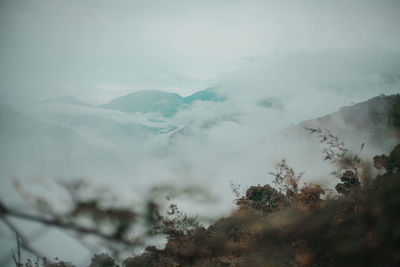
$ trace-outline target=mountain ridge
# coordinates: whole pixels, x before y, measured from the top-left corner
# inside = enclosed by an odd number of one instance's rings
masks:
[[[186,105],[191,105],[197,101],[207,101],[220,102],[225,101],[224,97],[219,95],[215,90],[215,86],[201,91],[196,92],[191,95],[184,97],[176,93],[174,93],[156,90],[147,90],[137,91],[124,96],[119,97],[99,106],[101,108],[117,110],[130,113],[140,112],[143,113],[159,113],[166,117],[172,117],[181,108]]]
[[[64,104],[87,107],[91,107],[92,105],[82,101],[72,96],[68,95],[62,95],[64,96],[48,99],[47,99],[41,102],[46,103]]]
[[[392,95],[380,95],[358,103],[342,107],[337,111],[318,118],[303,121],[296,125],[288,128],[296,128],[303,133],[303,128],[318,128],[333,131],[340,136],[347,137],[353,136],[362,137],[367,144],[377,147],[389,149],[400,141],[400,94]]]

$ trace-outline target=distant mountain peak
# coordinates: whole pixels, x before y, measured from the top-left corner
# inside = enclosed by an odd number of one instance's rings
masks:
[[[278,110],[282,110],[284,109],[284,105],[282,101],[278,98],[269,97],[271,98],[266,98],[262,99],[257,102],[257,105],[265,108]]]
[[[400,94],[394,94],[389,96],[381,95],[353,105],[343,107],[338,111],[319,118],[304,121],[299,124],[300,128],[306,127],[311,128],[320,128],[334,131],[336,134],[344,136],[356,136],[364,138],[363,142],[380,149],[383,148],[388,149],[392,147],[400,141]]]
[[[222,102],[226,100],[226,98],[222,96],[217,93],[216,87],[212,87],[205,89],[206,90],[199,91],[191,95],[184,98],[184,100],[186,103],[190,103],[190,104],[196,101],[207,101]]]
[[[99,106],[99,107],[109,109],[117,110],[130,113],[134,113],[138,112],[143,113],[159,113],[166,117],[172,117],[182,106],[191,104],[196,101],[208,101],[221,102],[226,99],[218,94],[212,87],[205,90],[197,92],[189,96],[183,97],[176,93],[174,93],[156,90],[149,90],[137,91],[121,97],[114,99],[109,102]]]
[[[63,95],[63,96],[45,100],[42,102],[46,103],[50,103],[63,104],[72,105],[83,106],[87,107],[91,106],[91,105],[80,100],[72,96],[68,95]]]

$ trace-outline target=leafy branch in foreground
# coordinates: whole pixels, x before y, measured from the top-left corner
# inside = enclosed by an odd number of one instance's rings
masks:
[[[272,175],[274,178],[273,183],[278,190],[282,193],[282,192],[289,196],[291,195],[293,196],[298,193],[299,188],[298,187],[298,183],[303,175],[304,175],[304,172],[297,174],[295,172],[293,168],[289,167],[285,159],[281,159],[283,160],[275,166],[276,170],[276,172],[268,172],[268,174]]]
[[[151,191],[150,195],[143,205],[145,211],[136,211],[131,206],[123,207],[110,205],[105,199],[105,194],[95,194],[91,196],[84,190],[87,186],[81,181],[69,183],[60,183],[61,187],[66,191],[71,202],[70,208],[64,212],[56,212],[48,200],[41,196],[36,197],[24,191],[20,184],[16,182],[17,189],[24,198],[32,204],[35,209],[31,212],[22,212],[7,206],[0,200],[0,220],[19,237],[18,241],[22,249],[40,259],[45,258],[43,254],[33,247],[23,233],[9,218],[13,218],[57,228],[68,233],[72,233],[75,239],[92,253],[99,249],[93,247],[93,242],[86,242],[84,237],[89,236],[95,237],[98,241],[97,245],[104,247],[110,252],[115,259],[122,260],[125,255],[144,248],[146,240],[154,236],[170,236],[182,234],[199,225],[197,219],[189,217],[178,209],[177,205],[171,204],[164,217],[163,206],[154,201],[164,194],[169,199],[168,195],[177,196],[183,193],[190,195],[195,194],[200,195],[202,191],[194,187],[173,190],[170,186],[166,187],[161,186]]]
[[[320,142],[326,146],[323,150],[324,160],[331,162],[335,165],[336,169],[332,174],[340,178],[343,173],[347,171],[350,171],[354,173],[354,177],[360,179],[361,175],[360,170],[366,171],[368,168],[367,163],[362,161],[359,155],[351,152],[345,145],[343,141],[337,136],[333,134],[329,131],[325,129],[304,127],[304,129],[308,131],[312,134],[316,134],[320,141]],[[364,148],[364,143],[362,143],[360,147],[360,153]]]
[[[318,138],[319,138],[321,143],[325,144],[326,146],[323,150],[324,160],[335,161],[344,157],[349,151],[346,147],[343,141],[339,139],[339,137],[334,135],[329,131],[325,129],[304,127],[304,129],[308,131],[312,134],[316,134]]]

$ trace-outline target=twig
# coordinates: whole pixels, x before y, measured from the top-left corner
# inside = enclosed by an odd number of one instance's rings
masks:
[[[55,218],[53,219],[49,219],[38,216],[11,210],[6,207],[0,202],[0,215],[3,219],[6,215],[21,219],[40,223],[42,224],[73,231],[84,234],[89,234],[94,235],[106,240],[111,241],[118,243],[128,246],[133,245],[131,241],[123,238],[101,232],[95,229],[90,228],[79,225],[75,223],[69,222],[64,222],[59,219]]]
[[[21,267],[21,262],[20,251],[21,247],[19,235],[17,234],[16,233],[17,249],[17,257],[15,254],[14,250],[11,251],[12,257],[12,259],[16,267]]]
[[[7,226],[10,229],[18,236],[19,236],[20,244],[21,247],[28,252],[40,258],[41,258],[45,257],[39,252],[32,247],[27,240],[23,235],[19,229],[10,221],[4,216],[1,216],[0,218]]]

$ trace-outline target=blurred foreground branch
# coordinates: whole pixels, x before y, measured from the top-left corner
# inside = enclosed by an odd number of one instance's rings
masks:
[[[125,245],[130,246],[135,243],[122,237],[117,237],[113,235],[104,233],[92,228],[85,227],[71,222],[65,222],[60,219],[56,218],[49,219],[39,216],[26,213],[19,212],[11,209],[7,207],[2,203],[0,201],[0,212],[1,220],[12,230],[19,233],[15,227],[7,220],[6,216],[10,216],[12,217],[30,221],[39,223],[50,226],[73,231],[77,232],[77,233],[94,235],[108,241],[116,242]],[[38,255],[36,252],[32,254]]]

